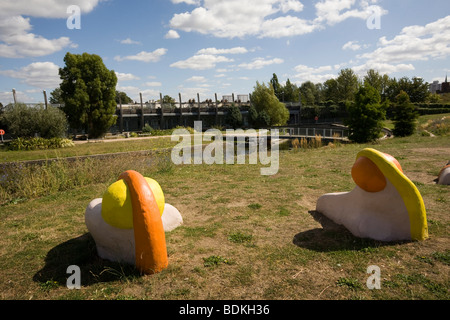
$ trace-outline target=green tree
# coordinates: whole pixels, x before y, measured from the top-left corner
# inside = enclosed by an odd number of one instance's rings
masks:
[[[360,87],[355,96],[355,103],[347,103],[348,118],[343,122],[349,127],[350,131],[349,139],[358,143],[363,143],[376,140],[379,136],[383,127],[383,120],[385,120],[386,110],[381,104],[381,98],[379,93],[376,89],[369,85],[365,85]]]
[[[63,110],[67,114],[69,123],[74,128],[84,128],[90,137],[96,138],[104,135],[107,131],[116,121],[115,113],[116,109],[115,93],[115,89],[117,82],[117,76],[113,70],[108,70],[99,55],[84,53],[80,55],[76,54],[67,53],[64,58],[65,68],[60,68],[59,73],[62,82],[60,86],[62,92],[61,96],[64,101],[64,106]]]
[[[323,83],[323,92],[324,100],[327,101],[332,101],[336,103],[340,102],[339,101],[339,97],[338,84],[336,79],[329,79]]]
[[[279,101],[275,94],[274,89],[270,83],[268,87],[263,83],[256,82],[253,93],[251,95],[252,103],[260,116],[263,111],[270,117],[270,126],[281,126],[286,124],[289,118],[289,112],[285,105]]]
[[[348,69],[342,69],[339,74],[336,80],[337,82],[338,97],[339,99],[338,101],[355,101],[355,95],[358,90],[359,84],[358,76],[354,72],[352,69],[346,68]]]
[[[299,91],[298,87],[294,84],[291,83],[289,79],[287,79],[286,83],[283,87],[284,101],[289,102],[298,102],[299,100]]]
[[[273,77],[271,78],[270,83],[271,84],[274,91],[275,96],[279,99],[277,100],[283,101],[283,88],[280,84],[277,75],[274,73],[273,72]]]
[[[50,94],[49,100],[50,104],[63,104],[64,102],[61,96],[61,89],[59,88],[55,88]]]
[[[163,104],[167,106],[167,105],[171,105],[169,106],[174,107],[176,103],[175,99],[171,97],[168,95],[164,95],[162,101]]]
[[[416,127],[416,121],[419,115],[416,111],[415,107],[410,101],[410,99],[407,93],[402,90],[396,98],[396,102],[393,106],[393,116],[394,128],[393,132],[395,136],[403,137],[412,135],[415,131]]]
[[[229,107],[226,119],[226,122],[234,128],[234,129],[239,128],[242,126],[242,115],[239,107],[237,106],[234,103],[230,106],[232,107]]]
[[[377,71],[376,71],[372,69],[368,70],[366,75],[364,76],[363,81],[364,84],[367,84],[373,87],[379,92],[383,102],[386,98],[386,91],[387,87],[389,84],[389,79],[388,75],[382,75]]]
[[[115,98],[116,104],[122,103],[123,104],[128,104],[133,103],[133,101],[125,92],[117,91],[116,92]]]
[[[317,87],[310,81],[305,81],[300,87],[300,92],[302,99],[302,104],[306,106],[312,106],[317,105],[318,101],[316,101],[317,91]]]

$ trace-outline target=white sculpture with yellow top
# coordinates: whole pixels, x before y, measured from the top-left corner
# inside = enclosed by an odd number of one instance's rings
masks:
[[[85,223],[95,242],[98,254],[101,258],[113,261],[135,264],[141,272],[149,274],[158,272],[167,267],[168,262],[165,238],[165,232],[171,231],[182,224],[183,220],[179,211],[171,205],[166,203],[163,192],[158,182],[150,178],[144,177],[136,171],[130,170],[121,174],[118,180],[109,186],[101,198],[93,199],[87,207],[85,213]]]
[[[371,148],[367,148],[358,153],[356,160],[352,168],[352,177],[356,185],[352,191],[346,192],[325,194],[318,199],[315,210],[337,224],[343,226],[351,232],[354,236],[382,241],[423,240],[428,237],[428,233],[425,206],[421,195],[417,188],[406,176],[397,160],[391,156]]]

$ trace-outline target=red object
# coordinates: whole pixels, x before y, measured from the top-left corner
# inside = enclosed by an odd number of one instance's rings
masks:
[[[4,135],[5,133],[6,132],[2,129],[0,129],[0,135]]]

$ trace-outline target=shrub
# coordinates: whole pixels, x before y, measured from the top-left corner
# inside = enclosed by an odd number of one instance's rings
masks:
[[[40,137],[45,138],[64,137],[68,127],[67,121],[64,112],[57,108],[50,106],[46,109],[41,105],[33,108],[21,103],[15,105],[11,104],[5,107],[5,110],[1,116],[1,120],[7,127],[9,132],[13,138],[19,137],[24,138],[34,137],[37,133]]]
[[[14,139],[6,144],[8,150],[18,151],[23,150],[53,149],[69,147],[75,146],[72,140],[63,138],[56,138],[47,139],[40,137],[35,137],[33,138],[20,138]]]

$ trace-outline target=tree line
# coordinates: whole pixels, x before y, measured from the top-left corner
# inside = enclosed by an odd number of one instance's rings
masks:
[[[412,135],[417,112],[412,104],[428,101],[433,98],[428,91],[428,84],[421,78],[410,78],[404,77],[398,80],[381,74],[374,70],[369,70],[361,80],[352,69],[342,69],[335,79],[330,79],[322,83],[313,84],[310,80],[298,86],[287,79],[284,85],[281,85],[275,72],[267,84],[257,82],[251,95],[251,105],[249,109],[249,123],[255,128],[286,125],[290,113],[283,102],[301,101],[304,106],[314,106],[336,104],[345,105],[347,116],[344,123],[350,127],[350,138],[357,142],[365,142],[378,138],[387,110],[391,108],[392,118],[396,126],[395,135]],[[63,103],[60,112],[41,112],[42,117],[58,117],[59,133],[65,126],[65,118],[69,128],[86,131],[91,139],[103,136],[116,121],[115,113],[118,99],[123,103],[127,103],[130,99],[123,93],[116,91],[117,77],[114,71],[107,69],[100,56],[93,54],[72,54],[68,52],[64,57],[65,67],[58,69],[62,84],[51,93],[50,103]],[[0,117],[1,121],[10,127],[31,127],[25,124],[15,125],[11,121],[19,121],[26,114],[24,107],[6,109]],[[228,113],[227,121],[230,126],[237,127],[242,126],[242,116],[239,107],[232,105]],[[165,96],[163,100],[172,101],[171,97]],[[30,113],[27,117],[38,118]],[[55,120],[43,121],[50,124]]]
[[[316,106],[331,102],[336,104],[340,102],[351,101],[355,101],[358,89],[366,84],[371,86],[377,90],[380,96],[382,104],[386,101],[395,101],[396,98],[402,91],[408,94],[411,103],[438,102],[439,96],[429,92],[429,84],[419,77],[414,77],[411,79],[407,77],[397,78],[392,78],[385,74],[380,74],[378,71],[371,69],[361,78],[350,68],[340,70],[336,78],[329,79],[322,83],[315,83],[307,81],[298,86],[287,79],[284,85],[281,85],[275,72],[269,82],[273,86],[276,97],[281,101],[286,102],[298,102],[301,98],[302,105],[309,106]]]

